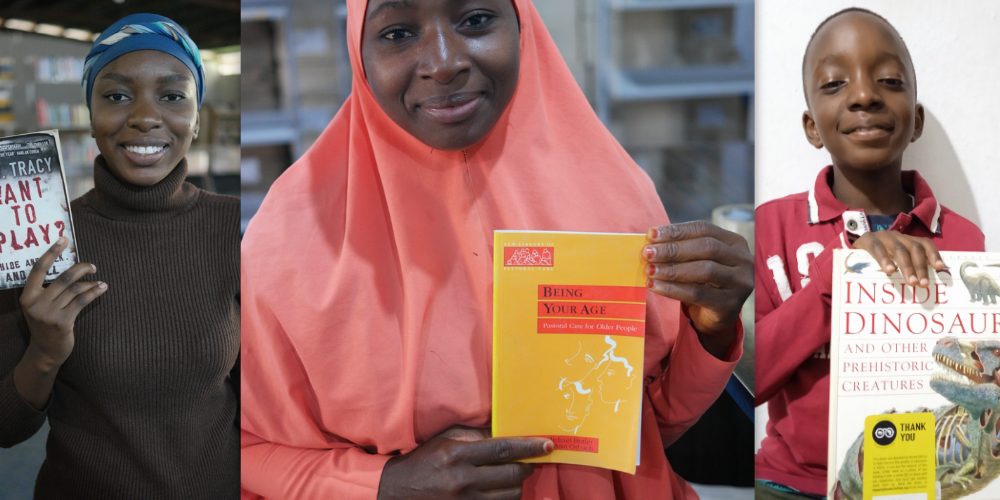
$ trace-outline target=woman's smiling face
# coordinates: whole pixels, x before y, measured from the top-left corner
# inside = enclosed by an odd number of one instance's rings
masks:
[[[124,54],[103,67],[95,79],[91,96],[91,124],[94,138],[110,169],[121,179],[131,184],[147,186],[155,184],[167,176],[185,156],[198,128],[197,90],[194,78],[187,66],[174,56],[156,50],[139,50]]]
[[[459,150],[479,142],[495,125],[512,99],[517,83],[519,68],[519,24],[512,0],[369,0],[365,17],[361,48],[364,67],[370,87],[379,105],[394,122],[423,143],[440,150]]]

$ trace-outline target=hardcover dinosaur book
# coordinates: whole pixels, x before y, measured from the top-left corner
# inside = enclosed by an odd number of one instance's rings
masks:
[[[51,130],[0,138],[0,221],[0,289],[23,287],[35,261],[61,236],[69,240],[67,247],[47,272],[46,281],[50,281],[78,262],[78,258],[58,131]]]
[[[553,440],[556,449],[550,455],[525,461],[578,464],[608,468],[633,474],[638,463],[645,323],[646,289],[641,250],[646,242],[644,234],[628,234],[496,231],[494,253],[494,303],[492,432],[495,437],[544,436]]]
[[[907,286],[898,271],[889,277],[864,250],[837,250],[834,254],[831,343],[829,352],[831,372],[828,485],[831,499],[977,500],[1000,499],[1000,435],[997,424],[1000,413],[1000,284],[1000,253],[942,252],[947,269],[937,272],[929,268],[929,288]]]

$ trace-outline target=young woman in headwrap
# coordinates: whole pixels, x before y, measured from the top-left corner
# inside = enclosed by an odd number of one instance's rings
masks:
[[[752,258],[742,238],[704,223],[670,226],[652,183],[597,119],[560,56],[530,0],[348,0],[348,34],[354,92],[312,148],[272,186],[242,243],[243,336],[242,425],[242,482],[244,499],[399,499],[403,498],[654,499],[684,498],[694,492],[670,471],[663,449],[693,424],[720,394],[742,350],[738,311],[752,288]],[[551,441],[538,438],[490,438],[493,231],[503,229],[649,233],[650,289],[646,320],[641,462],[634,476],[605,469],[558,464],[527,465],[512,460],[551,452]]]
[[[84,90],[91,113],[92,132],[101,153],[94,165],[95,188],[71,203],[79,253],[87,261],[69,269],[47,287],[42,287],[45,272],[67,244],[61,240],[35,265],[23,290],[0,291],[0,446],[9,447],[33,436],[48,417],[50,426],[45,459],[36,482],[35,499],[183,498],[190,499],[236,498],[238,491],[238,432],[239,278],[238,274],[239,206],[237,198],[212,194],[185,183],[187,151],[199,128],[198,112],[204,92],[204,75],[197,47],[174,22],[161,16],[142,14],[125,17],[100,34],[85,62]]]

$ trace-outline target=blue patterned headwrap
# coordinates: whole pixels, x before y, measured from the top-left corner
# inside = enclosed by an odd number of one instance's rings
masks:
[[[136,50],[157,50],[174,56],[187,66],[194,77],[198,94],[198,108],[201,106],[205,90],[204,84],[205,76],[199,51],[197,47],[184,30],[168,18],[153,14],[135,14],[124,17],[102,32],[95,42],[85,60],[82,83],[88,108],[91,104],[91,93],[96,76],[104,66],[120,56]]]

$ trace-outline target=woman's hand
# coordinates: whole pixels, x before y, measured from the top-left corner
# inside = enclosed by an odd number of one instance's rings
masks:
[[[386,464],[381,477],[378,500],[427,499],[470,499],[513,500],[520,499],[522,484],[533,472],[534,464],[519,463],[514,460],[546,455],[553,450],[553,443],[547,438],[491,438],[489,430],[464,427],[452,427],[419,446],[413,452],[390,459]]]
[[[930,283],[928,275],[928,265],[932,266],[936,271],[941,271],[946,267],[937,249],[930,239],[906,235],[895,231],[878,231],[865,233],[853,243],[854,248],[866,250],[878,263],[886,274],[892,275],[899,268],[905,282],[911,286],[928,287]]]
[[[743,305],[754,288],[753,258],[746,241],[742,236],[701,220],[650,228],[647,234],[649,242],[642,253],[649,264],[645,269],[649,279],[646,286],[658,294],[678,300],[687,305],[688,312],[706,350],[721,359],[735,340],[735,325]]]
[[[73,328],[77,316],[84,307],[107,290],[107,285],[102,282],[77,282],[85,275],[96,272],[96,267],[88,263],[78,263],[61,274],[45,288],[44,286],[45,276],[67,244],[66,238],[61,238],[37,260],[27,278],[25,286],[20,298],[20,304],[31,334],[29,349],[51,368],[57,368],[63,364],[72,351],[74,343]]]

